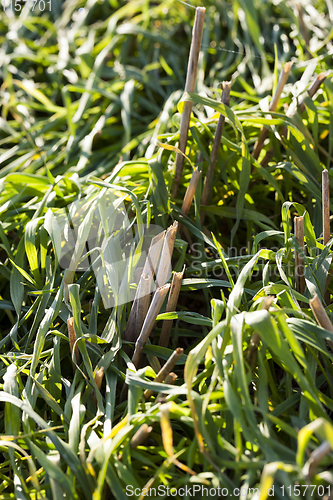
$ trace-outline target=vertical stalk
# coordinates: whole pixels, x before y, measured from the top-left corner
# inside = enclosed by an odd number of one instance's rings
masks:
[[[171,259],[174,247],[178,227],[178,223],[176,220],[167,230],[165,238],[163,244],[163,246],[156,276],[156,286],[159,287],[164,285],[171,274]]]
[[[323,328],[333,333],[333,326],[326,312],[324,307],[318,297],[316,293],[315,293],[312,299],[310,299],[309,304],[318,324]],[[331,343],[330,341],[331,346],[333,345],[332,341]]]
[[[155,323],[157,315],[158,315],[171,284],[166,284],[156,290],[143,325],[139,336],[136,342],[135,349],[133,356],[132,361],[136,368],[138,367],[141,355],[144,348]]]
[[[186,191],[184,199],[181,210],[185,216],[188,214],[191,205],[194,197],[195,193],[200,177],[201,173],[198,169],[198,167],[196,167],[193,172],[192,175],[189,185]]]
[[[185,92],[195,92],[198,67],[198,62],[202,39],[204,21],[206,8],[204,7],[197,7],[195,17],[189,58],[185,88]],[[179,148],[184,154],[186,148],[191,111],[192,111],[192,102],[185,102],[181,119],[180,130]],[[175,175],[173,189],[173,197],[176,197],[181,178],[183,168],[184,158],[182,154],[177,153],[175,165]]]
[[[310,41],[308,31],[305,24],[303,16],[303,12],[302,5],[299,3],[297,3],[296,7],[298,12],[299,20],[299,25],[300,31],[304,39],[305,44],[307,51],[309,48]]]
[[[166,312],[171,312],[176,310],[179,295],[185,268],[184,265],[183,271],[176,273],[174,273],[172,281],[168,300],[166,310]],[[159,341],[159,346],[167,347],[169,342],[170,336],[173,320],[164,320]]]
[[[152,286],[153,277],[156,272],[158,262],[161,252],[166,232],[165,230],[153,238],[150,246],[144,267],[140,279],[136,294],[132,306],[125,330],[124,337],[125,341],[135,342],[137,339],[148,311],[150,302],[150,294]]]
[[[70,351],[73,360],[73,349],[77,365],[81,364],[81,357],[77,342],[77,339],[74,327],[74,319],[75,318],[71,317],[67,320]],[[76,367],[73,361],[73,366],[74,372],[76,369]]]
[[[225,116],[220,114],[217,126],[214,139],[211,156],[211,164],[209,165],[204,183],[203,191],[202,195],[201,204],[205,206],[209,203],[211,192],[212,183],[219,151],[225,120]],[[222,82],[221,85],[222,93],[221,98],[221,102],[227,106],[230,104],[230,100],[231,82]],[[201,223],[203,224],[205,216],[205,212],[202,211],[201,216]]]

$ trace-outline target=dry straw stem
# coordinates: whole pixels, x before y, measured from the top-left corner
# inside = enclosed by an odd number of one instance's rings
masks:
[[[196,167],[193,171],[191,179],[188,187],[186,191],[183,203],[181,209],[184,215],[187,216],[194,197],[201,173],[198,169],[198,167]]]
[[[103,366],[98,370],[97,370],[94,376],[94,379],[97,387],[99,391],[100,391],[104,375],[104,368]],[[97,400],[95,392],[93,395],[93,400],[96,405],[97,405]]]
[[[183,353],[183,349],[181,348],[177,348],[169,358],[159,372],[154,380],[156,383],[163,382],[169,374]],[[154,391],[147,389],[146,389],[144,393],[144,396],[146,400],[150,398]]]
[[[323,72],[316,76],[314,80],[310,86],[307,91],[308,95],[312,98],[315,94],[328,75],[328,72]],[[292,102],[286,114],[290,118],[296,115],[297,111],[301,114],[305,111],[305,105],[303,100],[301,97],[298,104],[298,109],[297,106],[297,98]],[[284,126],[281,131],[281,135],[286,135],[288,130],[287,126]]]
[[[305,287],[304,266],[304,262],[297,251],[295,253],[295,278],[296,290],[304,296]],[[294,232],[297,239],[304,253],[304,216],[299,217],[295,217],[294,222]]]
[[[323,72],[316,76],[313,82],[307,91],[310,97],[312,98],[327,77],[329,73],[327,72]],[[267,152],[265,156],[261,162],[261,166],[265,168],[274,156],[274,150],[272,146]],[[290,119],[296,114],[297,110],[297,101],[295,100],[290,106],[286,114]],[[301,115],[305,109],[305,103],[301,99],[298,106],[298,110]],[[280,131],[280,137],[287,135],[288,128],[287,126],[283,126]]]
[[[73,359],[73,351],[74,349],[75,358],[78,366],[81,362],[81,357],[78,346],[77,342],[77,338],[75,333],[74,324],[74,318],[72,317],[67,320],[70,350],[72,359]],[[74,362],[73,364],[74,370],[76,369]]]
[[[132,450],[133,449],[144,443],[153,429],[153,427],[146,424],[142,424],[138,430],[133,436],[130,442],[130,446]]]
[[[140,280],[137,291],[138,298],[134,300],[126,327],[124,335],[124,340],[131,342],[135,342],[140,332],[149,308],[150,302],[150,293],[151,291],[153,278],[152,275],[148,276],[146,274],[142,274]]]
[[[252,371],[256,363],[257,355],[257,351],[261,340],[260,335],[256,332],[255,332],[252,337],[250,341],[250,349],[247,356],[247,361],[251,369]],[[273,301],[274,297],[272,296],[266,296],[268,297],[264,297],[262,304],[261,309],[264,309],[268,311]]]
[[[170,372],[165,379],[164,383],[168,385],[174,385],[178,377],[174,372]],[[156,398],[156,403],[161,403],[167,396],[167,394],[162,392],[158,394]]]
[[[313,298],[309,301],[311,309],[315,317],[318,324],[323,328],[333,333],[333,326],[323,306],[316,293],[315,293]],[[331,346],[333,345],[332,341],[331,343],[330,341]]]
[[[165,230],[153,238],[151,243],[139,283],[125,330],[124,337],[125,341],[135,342],[141,330],[143,323],[148,311],[150,302],[150,294],[152,286],[153,277],[156,272],[158,262],[161,252],[166,232]]]
[[[307,463],[309,468],[308,469],[308,473],[307,475],[309,479],[314,476],[319,465],[326,456],[332,451],[332,447],[328,441],[324,441],[317,449],[312,452]]]
[[[302,5],[299,3],[298,2],[296,6],[298,13],[299,21],[299,25],[300,31],[304,39],[305,44],[307,49],[309,48],[310,41],[308,31],[305,24],[303,16],[303,12]]]
[[[219,150],[225,121],[225,116],[220,114],[217,126],[214,139],[211,156],[211,163],[208,168],[204,184],[201,202],[201,205],[207,205],[210,198],[212,182],[216,165]],[[222,82],[221,85],[222,93],[221,98],[221,102],[227,106],[230,104],[230,100],[231,82]],[[201,223],[203,223],[205,216],[205,212],[201,212]]]
[[[156,277],[156,286],[160,287],[164,285],[169,277],[170,273],[171,265],[171,257],[173,252],[177,231],[178,227],[178,223],[176,220],[167,230],[164,240],[159,264]]]
[[[172,280],[171,287],[166,308],[166,312],[171,312],[176,310],[179,295],[182,281],[185,269],[185,265],[183,270],[177,273],[175,272]],[[164,320],[159,341],[159,346],[167,347],[169,342],[170,336],[173,320]]]
[[[293,62],[289,62],[284,65],[279,77],[278,83],[270,104],[269,111],[275,112],[277,110],[279,101],[284,87],[288,79],[291,69]],[[258,159],[261,150],[268,135],[268,128],[263,127],[260,131],[258,139],[254,146],[254,149],[252,154],[255,159]]]
[[[195,92],[198,67],[198,62],[202,39],[205,14],[205,7],[197,7],[195,17],[189,58],[185,88],[185,92]],[[190,119],[193,102],[185,101],[181,120],[180,129],[179,150],[185,153],[186,146],[187,142]],[[175,198],[177,195],[178,188],[181,178],[184,160],[184,155],[177,153],[175,165],[175,175],[173,189],[173,197]]]
[[[135,349],[133,356],[132,361],[137,369],[142,352],[144,348],[155,323],[157,315],[158,315],[171,284],[165,284],[165,285],[157,289],[155,293],[151,303],[146,317],[139,336],[136,342]]]
[[[166,230],[157,235],[153,238],[150,246],[143,270],[143,274],[149,275],[153,276],[156,272],[158,262],[161,252],[164,240],[166,234]]]
[[[330,238],[330,207],[329,184],[329,177],[328,170],[324,169],[322,173],[322,204],[323,226],[323,242],[325,246]]]

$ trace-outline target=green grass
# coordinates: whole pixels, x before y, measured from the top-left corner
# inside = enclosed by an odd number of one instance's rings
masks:
[[[311,45],[307,48],[294,2],[208,1],[196,93],[183,96],[194,104],[183,176],[176,200],[171,196],[174,165],[194,10],[180,1],[74,1],[62,3],[54,1],[51,14],[24,10],[20,17],[1,12],[0,223],[0,499],[137,499],[145,487],[152,498],[168,498],[167,488],[219,488],[238,498],[235,488],[242,488],[242,498],[265,498],[271,486],[277,499],[296,499],[299,487],[304,499],[329,497],[332,490],[333,402],[332,333],[317,325],[308,301],[316,292],[331,319],[333,308],[324,292],[333,252],[322,240],[321,172],[331,165],[333,148],[332,77],[330,72],[312,100],[306,92],[316,75],[331,68],[333,7],[330,1],[304,2],[303,14]],[[134,345],[123,341],[131,303],[105,308],[93,270],[66,272],[59,263],[59,233],[53,217],[79,201],[103,211],[109,202],[110,191],[123,203],[130,223],[167,228],[177,219],[184,227],[178,231],[172,261],[174,272],[186,267],[176,312],[166,314],[164,304],[145,352],[147,362],[137,370],[131,361]],[[202,208],[200,201],[219,113],[226,117],[209,206]],[[295,286],[295,252],[301,250],[293,231],[293,216],[305,214],[305,293],[300,295]],[[174,385],[154,382],[156,357],[163,363],[178,346],[185,350],[173,370],[178,377]],[[269,100],[284,62],[295,62],[276,113],[267,114]],[[202,173],[190,212],[185,218],[180,208],[192,174],[192,165],[198,165]],[[69,344],[67,321],[73,315],[81,363],[73,370],[74,357]],[[258,162],[250,155],[262,125],[270,131]],[[230,109],[219,103],[219,81],[232,80]],[[174,319],[168,348],[157,345],[164,318]],[[143,423],[153,427],[147,440],[133,449],[131,439]],[[288,118],[285,111],[294,99],[304,99],[305,111]],[[80,220],[83,248],[92,223],[88,215]],[[269,148],[275,150],[266,168],[259,164]],[[322,442],[327,448],[319,462],[312,462]],[[101,367],[105,372],[100,390],[94,376]],[[195,498],[219,498],[198,489]],[[143,393],[147,387],[155,392],[146,402]],[[141,234],[133,242],[133,251],[140,249]],[[257,335],[261,339],[257,350],[251,347]],[[200,222],[201,209],[207,214],[203,226]],[[274,297],[268,312],[266,308],[269,294]],[[333,293],[333,282],[328,283],[328,295]],[[288,126],[288,134],[281,135],[282,126]],[[126,381],[128,388],[127,398],[122,391]]]

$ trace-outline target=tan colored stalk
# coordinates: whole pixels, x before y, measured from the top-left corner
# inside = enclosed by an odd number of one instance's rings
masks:
[[[312,98],[320,87],[321,85],[327,77],[329,73],[330,72],[323,72],[318,75],[317,75],[307,91],[310,97]],[[305,110],[305,105],[303,101],[303,99],[301,99],[298,107],[299,113],[303,113]],[[296,109],[290,114],[287,113],[287,116],[292,116],[296,113],[297,109]]]
[[[97,387],[99,391],[100,391],[104,375],[104,368],[103,365],[100,369],[95,372],[94,379]],[[96,405],[97,405],[97,400],[95,392],[93,394],[93,400]]]
[[[249,351],[247,355],[247,361],[251,369],[252,371],[256,363],[257,357],[257,353],[261,338],[259,334],[255,331],[250,341],[250,347]],[[261,309],[264,309],[268,311],[273,301],[274,297],[272,296],[266,296],[268,297],[264,297],[262,304]]]
[[[157,235],[153,238],[150,246],[143,270],[143,274],[152,275],[156,274],[157,266],[166,233],[166,230]]]
[[[326,456],[332,451],[332,447],[328,441],[325,441],[319,445],[311,454],[307,463],[308,467],[308,473],[307,475],[309,479],[314,476],[319,465]]]
[[[166,235],[164,241],[160,259],[156,276],[156,286],[159,287],[163,286],[169,278],[171,271],[171,257],[173,252],[177,231],[178,227],[178,223],[176,220],[167,230]]]
[[[172,280],[171,287],[166,308],[166,312],[172,312],[176,310],[179,295],[182,281],[185,269],[185,265],[183,270],[177,273],[175,272]],[[170,336],[173,320],[164,320],[163,323],[159,343],[160,346],[167,347],[169,342]]]
[[[131,439],[130,443],[130,447],[133,449],[144,443],[153,429],[153,427],[146,424],[142,424],[138,430],[133,436]]]
[[[295,253],[295,278],[296,290],[304,296],[305,287],[304,266],[304,261],[301,257],[297,251]],[[304,216],[299,217],[295,217],[294,222],[294,233],[304,253]]]
[[[77,342],[77,338],[75,333],[74,324],[74,318],[72,317],[67,320],[70,351],[72,359],[73,361],[73,349],[77,365],[81,364],[81,357]],[[76,369],[74,362],[73,364],[74,370]]]
[[[315,293],[312,299],[310,299],[309,304],[318,324],[323,328],[333,333],[333,326],[323,306],[316,293]]]
[[[177,348],[169,358],[156,376],[154,380],[156,383],[163,382],[170,373],[179,359],[183,353],[183,349],[181,348]],[[153,393],[154,391],[149,389],[145,389],[144,396],[147,401]]]
[[[140,332],[149,308],[150,300],[150,294],[152,286],[153,277],[142,274],[138,287],[137,292],[138,298],[134,300],[126,327],[124,335],[124,340],[131,342],[135,342]]]
[[[219,151],[225,120],[225,116],[220,114],[215,134],[213,146],[211,156],[211,163],[208,168],[204,184],[201,201],[201,205],[206,206],[209,202],[211,191],[212,183]],[[230,104],[230,100],[231,82],[222,82],[221,85],[222,93],[221,98],[221,102],[227,106]],[[203,224],[205,216],[205,212],[202,211],[201,216],[201,223]]]
[[[170,385],[174,385],[178,377],[174,372],[172,372],[168,374],[164,381],[165,384]],[[156,398],[156,403],[162,403],[167,396],[169,394],[165,393],[162,392],[158,394]]]
[[[136,342],[135,346],[135,350],[133,356],[132,361],[136,368],[138,367],[140,358],[147,341],[155,323],[157,315],[158,315],[171,284],[165,284],[165,285],[157,289],[154,295],[151,303],[146,317],[139,336]]]
[[[198,167],[196,167],[193,172],[192,175],[189,185],[186,191],[181,210],[185,216],[187,216],[194,197],[195,193],[200,177],[201,173],[198,169]]]
[[[195,92],[197,76],[199,55],[201,46],[206,7],[198,7],[197,6],[192,34],[192,38],[187,71],[187,75],[185,87],[185,92]],[[184,153],[186,148],[188,136],[188,132],[193,102],[185,101],[181,120],[180,129],[179,150]],[[184,158],[183,154],[177,153],[175,164],[175,175],[173,187],[173,197],[176,197],[181,178],[183,168]]]
[[[141,330],[143,323],[148,311],[150,302],[150,294],[152,287],[153,276],[156,272],[158,262],[166,233],[165,230],[154,237],[149,248],[148,253],[133,303],[124,334],[124,338],[126,341],[135,342]]]
[[[170,372],[165,379],[164,382],[167,385],[173,385],[177,379],[178,377],[174,372]]]
[[[323,227],[323,244],[326,245],[330,238],[330,207],[329,184],[329,177],[328,170],[322,170],[322,205]]]
[[[279,77],[278,83],[270,104],[269,111],[274,112],[277,110],[278,104],[284,87],[288,79],[293,62],[289,62],[284,65]],[[263,127],[260,131],[258,139],[254,146],[254,149],[252,154],[255,159],[258,159],[261,150],[268,135],[268,128]]]
[[[298,12],[299,22],[300,31],[304,39],[305,45],[306,45],[306,49],[310,49],[309,48],[310,41],[308,31],[305,24],[303,16],[303,12],[302,5],[299,3],[297,3],[296,7]]]

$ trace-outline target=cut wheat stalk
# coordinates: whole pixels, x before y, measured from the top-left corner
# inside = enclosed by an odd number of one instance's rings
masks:
[[[270,104],[269,111],[274,112],[277,110],[279,101],[284,87],[288,79],[291,69],[293,62],[289,62],[284,65],[282,70],[280,74],[276,89],[274,93]],[[265,141],[268,135],[268,128],[262,127],[260,131],[258,139],[255,144],[252,156],[257,160],[261,151]]]
[[[170,372],[165,379],[164,382],[167,385],[174,385],[178,377],[174,372]],[[164,402],[165,398],[169,395],[166,393],[161,392],[160,394],[159,392],[156,398],[156,404]]]
[[[307,52],[308,51],[310,43],[310,41],[308,31],[305,24],[303,16],[303,9],[301,4],[299,3],[297,3],[296,8],[297,8],[299,23],[300,33],[302,34],[305,44]]]
[[[185,265],[181,272],[175,272],[172,281],[170,291],[166,308],[166,312],[170,312],[175,311],[178,301],[181,285],[185,269]],[[170,336],[173,320],[164,320],[163,323],[159,343],[160,346],[167,347],[169,342]]]
[[[74,361],[73,363],[73,350],[75,357],[76,363],[78,366],[81,362],[81,357],[77,342],[77,339],[74,327],[74,319],[75,318],[71,317],[67,320],[68,331],[70,350],[74,370],[75,372],[76,368]]]
[[[189,58],[185,88],[185,92],[195,92],[197,76],[199,55],[201,46],[206,7],[198,7],[197,6],[192,34],[192,38]],[[181,119],[180,129],[179,150],[183,153],[185,153],[187,143],[189,126],[193,102],[185,101]],[[176,153],[175,170],[175,174],[173,188],[173,197],[176,197],[181,178],[183,168],[184,158],[182,154]]]
[[[131,449],[135,449],[136,448],[140,445],[144,444],[148,437],[151,432],[152,432],[153,428],[152,426],[148,426],[148,425],[144,423],[140,427],[136,433],[135,433],[131,439],[130,444]]]
[[[131,342],[135,342],[140,332],[149,308],[150,302],[150,293],[152,289],[152,285],[153,279],[152,275],[142,274],[140,280],[137,291],[138,298],[134,300],[126,327],[124,335],[124,340]]]
[[[213,179],[220,146],[222,137],[225,120],[225,116],[220,114],[216,130],[212,149],[211,158],[210,157],[211,162],[208,168],[204,183],[201,201],[201,205],[205,206],[209,203],[211,192],[212,183]],[[222,93],[220,102],[229,107],[230,101],[231,82],[222,82],[221,85]],[[202,211],[201,216],[201,223],[203,224],[205,216],[205,212]]]
[[[333,333],[333,326],[326,312],[324,307],[319,299],[317,294],[315,292],[314,297],[309,300],[310,307],[313,313],[318,324],[323,328]],[[330,341],[331,346],[333,346],[333,342]]]
[[[164,240],[166,235],[166,230],[153,237],[148,253],[142,273],[148,275],[152,275],[156,274],[157,266],[163,245]]]
[[[181,210],[185,216],[187,216],[194,197],[201,173],[198,169],[198,167],[196,167],[193,171],[191,179],[188,187],[186,191]]]
[[[157,272],[156,277],[156,287],[160,287],[164,285],[168,279],[171,273],[171,257],[173,252],[177,231],[178,227],[178,223],[176,220],[167,230],[164,240]]]
[[[183,353],[183,349],[181,348],[177,348],[168,359],[164,365],[156,376],[156,377],[153,382],[163,382],[169,374]],[[149,390],[151,389],[146,389],[144,393],[144,396],[147,401],[153,393],[155,391]]]
[[[94,376],[94,379],[97,387],[100,392],[104,375],[104,368],[103,366],[98,370],[97,370]],[[93,394],[93,400],[96,405],[97,405],[97,400],[95,392]]]
[[[304,296],[305,287],[304,264],[304,260],[296,250],[295,255],[295,278],[296,290]],[[299,217],[295,217],[294,222],[294,233],[302,249],[304,254],[304,216]]]
[[[310,479],[316,474],[316,471],[318,467],[324,458],[332,451],[332,447],[330,443],[327,441],[325,441],[319,445],[311,454],[308,460],[306,465],[308,468],[307,476],[309,480]]]
[[[146,317],[139,336],[136,342],[135,346],[135,350],[132,359],[132,361],[136,368],[138,367],[141,355],[144,348],[155,324],[156,318],[159,313],[167,293],[170,287],[170,284],[166,284],[161,287],[157,289],[154,295],[151,303]]]
[[[135,342],[141,330],[143,323],[148,311],[150,302],[150,294],[152,287],[153,277],[156,271],[166,233],[164,230],[153,238],[150,245],[144,267],[142,272],[137,290],[132,306],[125,330],[124,337],[125,341]]]
[[[314,80],[307,91],[307,92],[311,98],[313,97],[318,90],[329,74],[329,72],[322,72],[316,76]],[[298,106],[299,113],[303,113],[305,110],[305,105],[303,99],[301,99]],[[287,116],[292,116],[297,113],[297,108],[291,111],[292,114],[288,114],[288,112],[287,111]]]

